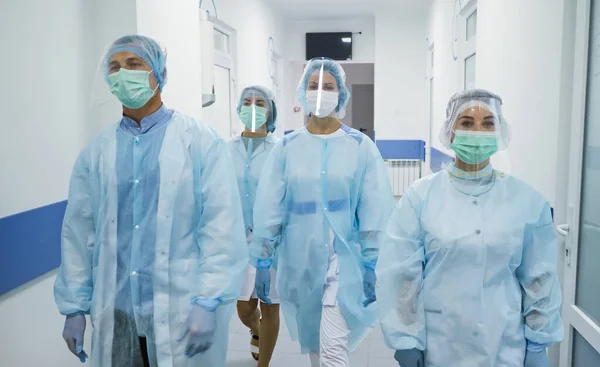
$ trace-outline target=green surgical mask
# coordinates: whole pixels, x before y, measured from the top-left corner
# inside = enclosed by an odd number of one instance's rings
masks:
[[[455,131],[454,139],[451,145],[451,149],[455,151],[458,158],[468,164],[479,164],[485,161],[498,151],[498,139],[495,132],[481,132],[458,130],[460,131]]]
[[[117,72],[109,75],[110,92],[115,95],[124,106],[133,109],[138,109],[144,106],[154,95],[157,89],[151,89],[149,81],[149,74],[152,72],[135,70],[129,70],[122,68]]]
[[[268,109],[252,105],[250,106],[242,106],[240,110],[238,115],[240,119],[244,124],[247,127],[253,131],[255,131],[267,122]],[[252,115],[254,110],[254,116]]]

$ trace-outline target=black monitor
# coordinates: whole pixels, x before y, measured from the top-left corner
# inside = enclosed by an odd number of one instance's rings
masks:
[[[352,42],[353,40],[351,32],[337,32],[333,33],[306,33],[306,61],[318,57],[327,57],[336,60],[352,60]]]

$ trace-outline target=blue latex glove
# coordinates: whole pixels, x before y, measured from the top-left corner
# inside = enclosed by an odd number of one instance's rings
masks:
[[[528,342],[527,347],[525,358],[524,367],[551,367],[549,359],[546,350],[547,345],[544,345],[531,342]]]
[[[269,305],[272,305],[272,301],[269,299],[270,293],[270,288],[271,278],[270,267],[272,262],[271,259],[259,259],[257,262],[257,270],[255,282],[255,288],[257,297],[263,302]]]
[[[66,342],[69,349],[72,353],[80,359],[81,363],[85,363],[88,358],[88,356],[83,349],[84,341],[84,337],[86,326],[86,320],[85,315],[81,313],[77,313],[66,317],[63,333],[63,337]]]
[[[211,310],[197,304],[193,304],[189,315],[187,319],[183,336],[177,341],[180,342],[187,338],[185,353],[188,358],[191,358],[200,353],[206,352],[212,345],[214,341],[216,326],[216,319],[215,308]]]
[[[364,293],[367,299],[363,303],[364,308],[365,307],[372,303],[376,301],[375,288],[377,278],[375,272],[375,264],[369,264],[365,266],[365,271],[363,279],[363,283]]]
[[[410,349],[406,350],[396,350],[394,357],[401,367],[425,367],[424,360],[424,355],[423,351],[416,349]]]

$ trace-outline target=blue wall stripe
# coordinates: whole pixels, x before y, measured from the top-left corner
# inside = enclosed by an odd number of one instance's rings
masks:
[[[431,146],[430,161],[430,167],[432,172],[436,172],[440,171],[445,164],[449,163],[454,162],[454,158],[432,147]]]
[[[385,159],[418,159],[425,162],[425,142],[421,140],[376,140],[376,144],[384,160]]]
[[[58,267],[61,259],[60,249],[62,224],[67,202],[63,201],[10,216],[0,219],[0,242],[1,246],[0,261],[0,295],[18,287]]]
[[[293,132],[295,130],[286,130],[285,132],[284,130],[284,135],[287,135]]]

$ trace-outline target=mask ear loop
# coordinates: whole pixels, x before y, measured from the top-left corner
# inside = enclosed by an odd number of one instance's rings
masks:
[[[153,91],[153,97],[156,93],[156,92],[159,88],[160,83],[159,82],[157,77],[157,85],[155,89]],[[154,70],[152,70],[148,72],[148,78],[150,77],[150,74],[155,74],[156,76],[156,73],[154,73]],[[149,85],[150,83],[149,78],[148,80]]]

